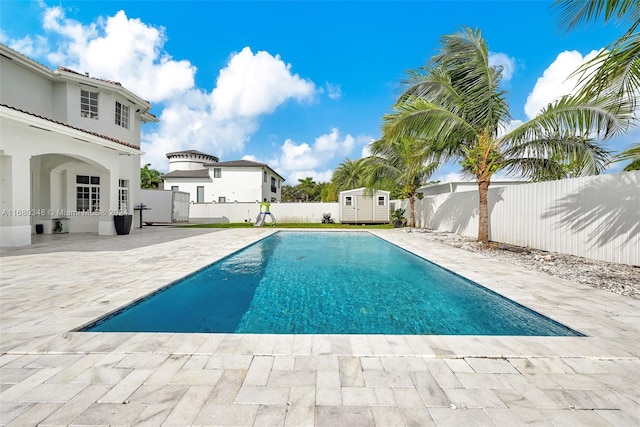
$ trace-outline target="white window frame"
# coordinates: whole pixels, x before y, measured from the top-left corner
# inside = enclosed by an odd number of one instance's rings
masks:
[[[218,197],[218,203],[226,203],[226,198],[225,196],[222,196]]]
[[[100,176],[76,175],[76,212],[100,212]],[[88,182],[78,182],[80,178],[88,178]]]
[[[120,101],[116,101],[115,106],[115,124],[120,126],[126,129],[129,129],[129,106],[119,102]]]
[[[221,174],[222,168],[213,168],[213,178],[221,178]]]
[[[386,197],[384,196],[378,196],[378,206],[385,206],[386,204]]]
[[[266,183],[268,182],[268,175],[266,171],[263,171],[263,182]]]
[[[118,211],[121,213],[128,213],[129,201],[129,180],[119,179],[118,196]]]
[[[345,206],[352,206],[353,204],[353,200],[352,196],[345,196]]]
[[[99,115],[99,92],[93,92],[85,89],[81,89],[80,100],[80,113],[81,117],[93,119],[98,121]]]
[[[171,191],[179,191],[179,186],[175,185],[172,185],[171,187]]]
[[[196,191],[196,203],[204,203],[205,194],[204,189],[205,191],[205,187],[203,186],[197,186]]]

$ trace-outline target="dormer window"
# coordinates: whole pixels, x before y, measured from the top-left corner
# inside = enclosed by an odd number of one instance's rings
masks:
[[[86,118],[94,119],[98,120],[98,104],[99,92],[91,92],[87,90],[81,90],[81,96],[80,101],[81,105],[81,117]]]
[[[116,101],[115,106],[115,124],[121,126],[126,129],[130,128],[129,127],[129,106],[120,103]]]

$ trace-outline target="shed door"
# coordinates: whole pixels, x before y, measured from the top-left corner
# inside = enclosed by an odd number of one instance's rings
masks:
[[[359,194],[356,198],[357,218],[357,222],[373,221],[373,209],[372,198],[360,195]]]

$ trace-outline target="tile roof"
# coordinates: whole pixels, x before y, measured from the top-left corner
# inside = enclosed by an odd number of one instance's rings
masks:
[[[214,161],[216,162],[220,159],[216,156],[215,156],[196,150],[187,150],[183,151],[180,151],[168,153],[166,155],[167,158],[184,154],[191,154],[209,157],[216,160]]]
[[[84,74],[83,74],[72,69],[65,67],[62,66],[58,67],[58,71],[63,71],[90,78],[96,80],[116,85],[122,87],[121,83],[116,81],[108,80],[89,76],[88,73]]]
[[[198,169],[196,170],[175,170],[161,176],[164,178],[209,178],[209,169]]]
[[[212,167],[220,166],[243,167],[260,167],[269,166],[267,164],[246,160],[236,160],[232,161],[227,161],[208,164],[205,166],[214,166]]]
[[[72,126],[68,124],[58,121],[33,113],[17,108],[4,104],[0,104],[0,106],[25,114],[45,120],[49,122],[53,123],[88,134],[128,147],[140,150],[140,147],[130,143],[121,140],[84,129]]]

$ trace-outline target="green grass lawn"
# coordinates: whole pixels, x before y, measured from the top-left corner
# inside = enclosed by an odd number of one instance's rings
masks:
[[[388,229],[393,228],[393,224],[358,225],[333,223],[331,224],[313,223],[279,223],[273,228],[294,228],[317,229]],[[243,223],[227,223],[205,224],[196,224],[184,225],[181,227],[196,228],[249,228],[254,227],[253,222]],[[266,223],[263,227],[272,227],[271,223]]]

